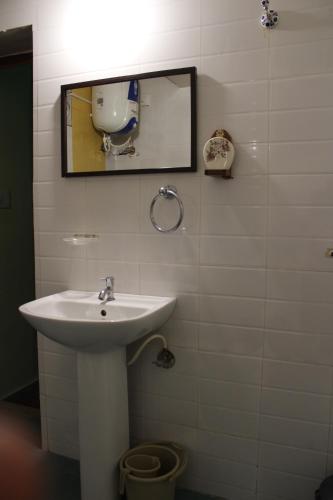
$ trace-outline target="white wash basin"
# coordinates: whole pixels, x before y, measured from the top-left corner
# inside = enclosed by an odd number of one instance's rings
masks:
[[[100,302],[97,292],[67,291],[42,298],[22,305],[19,309],[22,314],[31,325],[46,336],[55,341],[80,351],[86,351],[99,352],[124,346],[157,329],[167,320],[173,311],[176,303],[176,298],[123,294],[115,294],[115,301]]]
[[[27,321],[40,332],[55,341],[77,350],[78,398],[80,453],[81,500],[120,500],[118,484],[118,459],[129,447],[128,398],[127,375],[126,345],[160,327],[172,314],[176,302],[175,298],[122,294],[114,294],[115,300],[107,302],[98,299],[98,292],[67,291],[36,300],[23,305],[19,309]]]

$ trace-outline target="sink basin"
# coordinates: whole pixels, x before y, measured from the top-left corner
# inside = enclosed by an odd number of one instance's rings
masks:
[[[95,352],[118,348],[124,346],[157,329],[169,318],[175,306],[176,298],[123,294],[115,294],[115,301],[101,302],[98,298],[96,292],[67,291],[42,298],[22,305],[19,309],[22,314],[31,325],[46,336],[57,342],[77,350]]]

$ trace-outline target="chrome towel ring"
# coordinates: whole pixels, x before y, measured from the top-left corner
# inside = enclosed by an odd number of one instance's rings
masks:
[[[167,233],[176,231],[182,223],[184,215],[184,207],[182,201],[179,196],[177,190],[175,186],[168,185],[166,186],[162,186],[159,190],[159,192],[153,199],[150,206],[150,218],[153,225],[156,230],[160,232]],[[165,228],[160,226],[156,221],[154,215],[154,209],[156,202],[160,197],[167,199],[171,199],[175,198],[177,200],[179,208],[179,218],[176,224],[169,228]]]

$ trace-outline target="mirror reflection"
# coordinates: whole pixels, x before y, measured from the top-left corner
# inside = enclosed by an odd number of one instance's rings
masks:
[[[118,173],[153,172],[169,170],[195,170],[195,103],[194,88],[195,68],[184,68],[180,70],[173,70],[136,76],[124,79],[119,78],[62,86],[63,117],[62,124],[63,175],[96,175]]]

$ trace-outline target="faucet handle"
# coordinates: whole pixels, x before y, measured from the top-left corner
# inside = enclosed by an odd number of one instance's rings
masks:
[[[114,277],[112,276],[107,276],[103,278],[101,278],[99,279],[106,282],[106,287],[113,288],[114,282]]]

